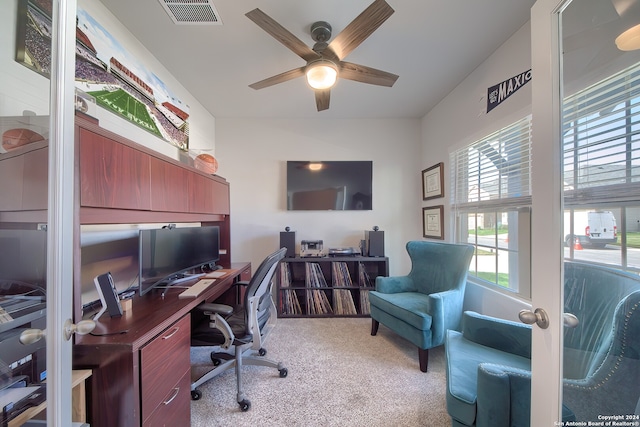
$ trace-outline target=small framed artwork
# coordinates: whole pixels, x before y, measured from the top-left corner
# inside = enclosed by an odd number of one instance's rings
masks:
[[[444,196],[444,164],[441,162],[422,171],[422,184],[423,200],[427,200],[442,197]]]
[[[423,237],[444,240],[444,205],[437,205],[439,206],[425,207],[422,209],[423,215]]]

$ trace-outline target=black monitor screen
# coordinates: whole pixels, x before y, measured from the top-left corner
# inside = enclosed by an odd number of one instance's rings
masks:
[[[45,289],[47,260],[46,252],[47,240],[47,231],[38,230],[2,229],[0,232],[0,280],[7,281],[20,281],[39,289]]]
[[[173,275],[195,269],[219,260],[219,226],[204,226],[202,227],[149,229],[140,230],[139,245],[140,283],[140,295],[144,294],[159,284],[168,281]]]
[[[372,161],[287,161],[287,210],[372,210]]]

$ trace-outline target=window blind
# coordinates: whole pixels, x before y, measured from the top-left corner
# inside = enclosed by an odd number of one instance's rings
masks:
[[[640,65],[636,65],[610,77],[565,99],[563,105],[563,153],[565,204],[571,206],[591,204],[595,201],[605,202],[640,201]]]
[[[451,203],[458,212],[507,211],[531,204],[531,116],[527,116],[517,122],[465,147],[450,153],[452,191],[451,196]]]

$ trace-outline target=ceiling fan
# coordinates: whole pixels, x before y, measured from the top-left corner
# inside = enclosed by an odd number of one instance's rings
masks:
[[[394,84],[398,77],[397,75],[369,67],[344,61],[342,60],[356,48],[395,12],[385,0],[375,0],[328,44],[331,34],[331,27],[327,22],[319,21],[312,24],[310,30],[312,38],[316,41],[312,49],[273,19],[257,8],[247,13],[246,16],[281,43],[307,62],[305,66],[287,71],[249,85],[253,89],[261,89],[305,75],[310,86],[314,89],[317,109],[321,111],[329,108],[331,88],[338,77],[359,82],[390,87]]]

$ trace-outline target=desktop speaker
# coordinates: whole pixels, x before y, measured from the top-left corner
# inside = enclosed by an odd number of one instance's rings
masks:
[[[295,257],[295,249],[296,235],[295,231],[289,231],[289,227],[286,227],[285,231],[280,233],[280,247],[286,247],[287,249],[285,256],[291,258]]]
[[[97,313],[93,320],[97,320],[107,309],[111,317],[115,317],[122,316],[123,312],[113,280],[110,272],[94,277],[94,280],[100,299],[103,308]]]
[[[365,232],[365,242],[366,254],[370,257],[384,257],[384,231],[378,231],[376,226],[375,229],[371,231],[367,230]]]

